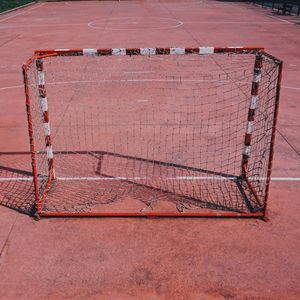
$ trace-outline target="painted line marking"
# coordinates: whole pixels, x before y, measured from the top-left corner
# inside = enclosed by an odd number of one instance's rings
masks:
[[[143,82],[194,82],[211,82],[228,83],[232,81],[228,80],[222,80],[224,81],[216,80],[211,80],[193,79],[189,80],[179,79],[171,79],[173,80],[163,79],[125,79],[123,80],[102,80],[96,81],[92,80],[80,81],[74,81],[54,82],[49,82],[48,85],[53,85],[57,84],[58,85],[63,84],[67,84],[88,83],[106,83],[117,82],[115,83],[122,82],[138,82],[136,83]],[[22,88],[25,86],[21,85],[16,85],[14,86],[0,87],[0,91],[2,90],[6,90],[18,88]],[[296,90],[300,90],[300,87],[285,86],[281,86],[281,88],[288,89]],[[236,82],[242,84],[246,84],[246,82]],[[251,84],[251,82],[248,83]]]
[[[134,28],[121,28],[125,25],[130,25],[135,24],[133,25],[141,24],[139,25],[151,24],[155,25],[148,29],[155,30],[159,30],[166,29],[177,28],[183,25],[184,23],[178,19],[161,17],[122,17],[118,18],[112,18],[107,21],[107,20],[100,19],[94,20],[88,23],[87,26],[94,29],[117,30],[145,30],[149,28],[143,28],[142,26]],[[121,26],[120,28],[111,28],[110,25],[117,25]],[[174,25],[170,25],[173,21]],[[124,21],[128,19],[130,21]],[[116,20],[117,22],[113,22]],[[145,20],[148,19],[149,21]],[[163,24],[166,23],[166,25]]]
[[[181,24],[175,25],[178,27],[184,24],[217,24],[215,23],[222,24],[245,24],[249,25],[264,24],[287,25],[292,24],[294,23],[269,22],[265,21],[257,22],[229,21],[218,21],[214,22],[210,21],[194,21],[196,22],[190,21],[188,21]],[[18,25],[14,25],[0,26],[0,30],[3,29],[25,28],[29,28],[50,27],[60,27],[81,26],[85,26],[88,24],[86,23],[71,23],[67,24],[60,23],[62,24],[46,24]],[[110,23],[107,25],[122,25],[139,24],[136,22],[133,22],[129,23]],[[107,28],[105,29],[112,30],[136,30],[141,28],[132,28],[128,29],[116,28],[115,29],[111,28]],[[89,25],[89,24],[93,22],[89,22],[88,27],[96,29],[100,29],[100,27],[97,27]],[[157,27],[153,29],[164,29],[166,28],[162,28]],[[153,24],[155,22],[148,22],[149,24]],[[141,23],[146,25],[146,22]],[[167,22],[160,22],[161,24]],[[173,26],[172,28],[177,28]],[[103,23],[104,27],[105,23]],[[167,27],[170,28],[172,27]]]
[[[56,177],[55,181],[56,180],[67,181],[107,181],[130,180],[145,180],[149,179],[151,180],[155,180],[155,178],[139,177],[115,177],[111,178],[105,177]],[[167,180],[220,180],[234,180],[237,178],[235,177],[229,177],[209,176],[179,176],[175,177],[168,177],[164,179]],[[271,181],[300,181],[300,177],[273,177],[272,176]],[[15,178],[0,178],[0,181],[32,181],[34,177],[23,177],[17,178],[13,177]],[[257,178],[252,178],[250,177],[251,180],[265,180],[267,179],[263,177],[256,179]]]
[[[13,67],[11,68],[19,67],[16,65],[2,65],[4,66],[0,66],[0,68],[4,69],[2,68],[8,68]]]
[[[0,20],[0,24],[1,23],[5,21],[13,18],[28,12],[38,8],[45,5],[45,3],[40,3],[42,4],[38,5],[26,10],[26,11],[21,12],[16,14]]]
[[[242,21],[187,21],[183,23],[186,24],[195,24],[193,23],[200,24],[242,24],[251,25],[268,24],[286,25],[288,25],[280,22],[268,21],[256,21],[252,22]],[[291,22],[290,24],[292,24]]]
[[[86,4],[84,3],[82,3],[79,1],[76,3],[65,2],[64,5],[73,7],[74,8],[79,7],[77,6],[82,7],[88,7],[88,8],[92,6],[93,8],[94,10],[94,8],[100,6],[98,5],[103,6],[101,5],[106,6],[111,6],[114,4],[107,2],[103,2],[99,1],[99,5],[98,3],[90,3],[90,2]],[[120,2],[120,1],[121,0],[117,1]]]
[[[17,85],[15,86],[1,87],[0,86],[0,90],[5,90],[18,88],[22,88],[25,86],[21,85]]]
[[[69,6],[75,8],[79,6],[81,7],[88,8],[92,6],[94,7],[102,6],[112,6],[112,3],[99,1],[99,5],[98,3],[86,3],[88,4],[83,3],[80,1],[76,2],[67,2],[63,3],[67,6]],[[177,3],[173,3],[175,2],[170,3],[172,6],[172,7],[176,5],[182,7],[182,6],[189,7],[196,4],[197,6],[200,4],[204,4],[203,1],[195,1],[189,2],[191,1],[185,1],[187,2]],[[139,6],[139,4],[137,3],[118,0],[118,5],[122,5],[122,7],[126,7]],[[149,2],[148,1],[147,6],[152,6],[150,5],[157,6],[158,3],[154,2],[154,3]],[[168,4],[169,3],[164,3],[164,4]],[[219,5],[214,5],[217,6]]]
[[[282,86],[282,88],[296,90],[300,90],[300,87],[296,87],[286,86]]]
[[[31,181],[34,179],[31,177],[21,177],[19,178],[0,178],[0,182],[3,181]]]
[[[150,100],[146,99],[140,99],[136,100],[136,102],[148,102]]]
[[[122,73],[127,74],[150,74],[155,72],[152,71],[125,71]]]
[[[64,27],[75,26],[86,26],[86,23],[79,23],[61,24],[57,23],[59,24],[41,24],[23,25],[16,25],[0,26],[0,30],[3,29],[23,28],[29,28],[46,27],[55,27],[60,26]]]
[[[272,16],[274,15],[269,15],[267,16],[273,19],[278,20],[284,23],[285,24],[294,25],[296,24],[287,20],[281,19],[280,17]]]
[[[212,80],[192,79],[188,80],[182,79],[174,79],[170,80],[166,79],[124,79],[122,80],[100,80],[96,81],[94,80],[74,81],[53,82],[49,82],[48,85],[72,84],[83,83],[106,83],[117,82],[115,83],[122,82],[138,82],[136,83],[143,82],[175,82],[173,83],[180,82],[210,82],[228,83],[232,81],[228,80]],[[14,85],[16,86],[12,86],[0,87],[0,91],[3,90],[13,89],[18,88],[22,88],[25,86],[21,85]],[[280,88],[296,90],[300,90],[300,87],[284,86],[284,85]],[[247,82],[236,82],[242,84],[247,84]],[[248,83],[251,84],[251,82]]]
[[[214,82],[227,83],[231,81],[227,80],[206,80],[198,79],[200,80],[195,79],[187,80],[182,79],[182,80],[177,79],[179,80],[157,79],[131,79],[125,80],[99,80],[98,81],[94,80],[87,80],[79,81],[81,80],[71,81],[51,82],[48,83],[48,85],[62,84],[66,84],[87,83],[99,83],[120,82],[170,82],[174,82],[174,83],[178,81],[183,82]],[[20,88],[24,88],[24,86],[22,85],[14,85],[10,86],[0,87],[0,91],[1,91]],[[281,88],[299,91],[300,87],[286,86],[282,85]],[[240,83],[247,83],[245,82],[237,82]]]

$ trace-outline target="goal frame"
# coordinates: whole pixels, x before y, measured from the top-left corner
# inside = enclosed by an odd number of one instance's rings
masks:
[[[41,217],[246,217],[265,218],[269,199],[269,193],[274,151],[275,137],[277,124],[280,92],[282,73],[282,61],[265,52],[263,47],[257,46],[247,46],[243,47],[208,47],[186,48],[113,48],[91,49],[65,49],[43,50],[36,50],[33,56],[24,63],[22,68],[23,74],[25,94],[31,160],[32,164],[33,180],[35,195],[35,201],[34,214],[38,219]],[[260,70],[262,65],[261,54],[276,61],[278,65],[278,74],[276,86],[276,92],[272,131],[271,136],[270,153],[268,163],[267,175],[265,191],[265,200],[261,207],[261,212],[246,213],[222,211],[216,212],[178,213],[158,212],[142,213],[138,212],[134,213],[104,212],[44,212],[42,208],[48,192],[55,177],[55,155],[53,154],[47,102],[42,106],[43,114],[43,122],[45,134],[45,140],[49,171],[48,178],[43,195],[39,196],[38,172],[37,168],[35,143],[33,131],[33,126],[31,106],[31,100],[28,76],[28,70],[31,65],[35,63],[38,73],[38,96],[45,100],[47,93],[45,83],[43,60],[49,57],[62,56],[94,56],[117,55],[186,55],[195,53],[202,55],[207,55],[219,53],[234,53],[239,54],[248,53],[255,54],[255,64],[253,72],[253,78],[250,99],[255,99],[258,93],[260,79]],[[254,120],[255,110],[250,103],[244,142],[245,147],[241,159],[241,175],[254,195],[257,201],[259,201],[246,174],[251,145],[251,123]]]

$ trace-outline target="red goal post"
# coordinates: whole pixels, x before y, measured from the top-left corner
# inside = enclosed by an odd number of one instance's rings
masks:
[[[78,49],[36,50],[34,56],[23,65],[23,69],[28,125],[36,205],[35,210],[37,216],[186,216],[260,217],[265,216],[269,192],[282,72],[282,62],[264,51],[263,47],[255,47],[139,48]],[[58,64],[48,72],[46,63],[51,59],[50,65],[58,63],[54,59],[68,57],[68,65],[72,64],[76,57],[97,58],[98,70],[92,63],[85,61],[86,67],[81,67],[79,63],[74,68],[80,76],[88,77],[91,72],[96,77],[101,67],[106,70],[107,65],[102,65],[100,57],[160,57],[159,64],[164,64],[163,56],[179,58],[178,62],[172,58],[166,62],[166,68],[170,68],[157,81],[165,86],[157,86],[153,78],[146,92],[154,91],[151,97],[155,98],[157,103],[145,108],[147,111],[143,118],[163,106],[170,105],[159,101],[159,97],[171,99],[168,83],[172,79],[176,84],[177,78],[169,79],[171,71],[187,73],[194,63],[190,60],[184,61],[179,57],[192,56],[196,62],[197,57],[209,57],[214,68],[205,62],[198,85],[193,83],[192,88],[196,90],[197,95],[186,112],[180,99],[180,107],[183,112],[170,109],[169,113],[173,115],[179,114],[185,118],[192,113],[203,118],[197,124],[187,125],[176,116],[173,120],[176,124],[167,126],[168,133],[158,132],[166,141],[166,145],[160,144],[159,147],[180,156],[181,146],[179,147],[181,137],[172,137],[173,146],[168,139],[172,130],[186,131],[184,138],[188,141],[193,136],[195,149],[200,148],[200,158],[186,156],[185,160],[193,163],[181,164],[175,159],[165,160],[157,154],[152,156],[145,152],[146,145],[157,139],[156,129],[151,132],[141,117],[132,124],[128,121],[125,125],[129,143],[134,143],[136,137],[142,141],[139,151],[141,157],[129,147],[129,153],[113,152],[111,146],[102,142],[103,149],[99,149],[97,142],[91,147],[91,137],[86,134],[86,127],[90,126],[101,137],[106,135],[101,126],[108,127],[109,121],[104,124],[86,123],[81,113],[84,109],[76,111],[79,123],[68,129],[72,137],[77,126],[78,141],[86,140],[86,149],[69,148],[56,150],[55,143],[62,144],[63,138],[59,131],[66,115],[71,118],[67,108],[60,120],[55,120],[55,136],[52,140],[52,117],[51,107],[62,105],[51,103],[65,101],[53,87],[60,85],[72,102],[80,93],[72,84],[89,84],[94,80],[63,80],[68,66],[58,70]],[[138,211],[98,209],[115,186],[122,186],[119,197],[125,189],[135,193],[148,193],[157,198],[161,197],[174,204],[178,210],[144,211],[138,207]],[[97,177],[86,176],[83,170],[78,177],[60,171],[60,167],[67,169],[63,162],[70,155],[70,162],[81,155],[87,162],[92,155],[98,162],[98,166],[111,163],[114,167],[106,167],[109,174],[96,173]],[[66,180],[87,182],[79,187],[73,183],[78,197],[86,197],[85,206],[81,204],[76,207],[74,196],[54,196],[57,182]],[[244,122],[238,131],[233,133],[225,123],[235,126],[232,118],[225,116],[226,109],[219,115],[213,111],[204,112],[206,107],[211,107],[212,94],[215,94],[217,112],[230,100],[232,104],[229,110],[242,118],[238,122]],[[131,84],[136,81],[124,78],[113,70],[111,74],[101,74],[109,79],[100,79],[105,83],[111,84],[116,76],[123,89],[130,94]],[[216,123],[223,128],[214,144],[210,143],[211,133],[207,138],[203,138]],[[125,149],[122,139],[124,128],[113,134],[114,147]],[[241,142],[241,128],[244,128],[243,139],[243,150],[239,153],[238,147],[230,147],[231,135],[237,135],[232,140]],[[251,71],[251,84],[249,78],[248,62],[236,59],[239,55],[253,57],[253,67]],[[96,97],[103,86],[98,87],[82,86],[82,90],[89,92],[91,97]],[[240,173],[236,174],[236,167],[224,167],[226,159],[235,165],[240,159]],[[183,97],[188,97],[189,84],[194,80],[189,74],[184,89]],[[57,69],[60,73],[57,80],[47,84],[47,76],[54,76]],[[126,120],[126,111],[118,119],[114,119],[113,127]],[[196,103],[197,97],[208,98],[207,103]],[[95,187],[106,181],[114,182],[111,186]],[[69,207],[56,204],[64,201],[64,197],[68,203],[74,201]],[[223,158],[223,148],[230,148],[227,159]],[[260,116],[265,108],[268,110],[267,120]],[[96,211],[91,208],[88,198],[93,198],[93,205],[97,206]],[[216,152],[211,164],[208,152]],[[150,140],[145,141],[141,138],[147,131]],[[90,195],[85,195],[90,188],[98,190]],[[138,127],[141,133],[135,137],[130,131],[136,132]],[[195,128],[199,128],[198,142],[195,137]],[[137,63],[143,68],[144,63],[138,59]],[[201,146],[206,143],[206,148],[202,153]],[[228,67],[226,60],[227,56],[231,61]],[[183,180],[183,183],[173,184],[178,180]],[[87,112],[93,117],[92,108]],[[145,204],[152,208],[152,201]],[[266,134],[263,145],[259,144]],[[146,171],[151,163],[151,172]],[[59,158],[56,166],[56,156],[65,158]],[[229,198],[222,203],[222,197]],[[113,68],[118,68],[112,60]],[[76,78],[67,74],[66,78]],[[249,94],[245,96],[249,84]],[[109,205],[119,201],[114,199]],[[238,112],[233,109],[239,105]],[[55,203],[48,206],[47,201]],[[51,92],[48,100],[48,88]],[[147,176],[135,176],[146,173]],[[168,114],[161,114],[163,119]],[[223,101],[222,107],[217,103]],[[196,191],[198,183],[200,191]],[[76,103],[81,105],[79,98]],[[226,94],[221,94],[222,88]],[[169,176],[176,173],[174,178]],[[160,175],[153,175],[156,171]],[[87,181],[94,181],[92,185]],[[223,58],[218,61],[218,56]],[[208,179],[209,184],[204,183]],[[173,181],[172,185],[167,181]]]

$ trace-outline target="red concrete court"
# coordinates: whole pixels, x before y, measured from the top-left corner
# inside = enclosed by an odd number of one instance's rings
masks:
[[[300,141],[298,132],[300,128],[298,99],[300,90],[299,18],[278,16],[267,9],[244,3],[202,0],[204,1],[94,1],[38,3],[0,16],[0,207],[0,299],[194,299],[213,300],[236,299],[247,300],[300,299],[299,281],[300,275],[299,246]],[[22,82],[21,65],[37,49],[76,48],[155,47],[241,46],[262,45],[270,53],[283,60],[284,68],[277,135],[267,222],[256,219],[162,219],[107,218],[79,219],[42,219],[39,223],[21,212],[29,213],[33,200],[33,191],[29,180],[22,180],[31,174],[24,94]]]

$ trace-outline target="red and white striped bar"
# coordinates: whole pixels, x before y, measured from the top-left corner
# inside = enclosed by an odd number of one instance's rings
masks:
[[[31,102],[29,88],[29,81],[27,72],[28,70],[28,65],[32,63],[34,59],[29,59],[25,65],[24,63],[22,69],[23,73],[24,85],[25,90],[26,104],[26,108],[28,125],[28,129],[30,145],[30,149],[32,165],[33,175],[33,181],[35,189],[35,198],[37,202],[39,199],[39,187],[37,177],[37,167],[36,158],[35,143],[33,133],[33,123],[32,119]]]
[[[47,155],[49,171],[52,169],[53,163],[53,152],[51,138],[51,133],[49,120],[48,105],[46,94],[45,83],[45,74],[43,68],[43,64],[42,60],[38,59],[37,58],[36,62],[38,81],[38,86],[39,102],[43,121],[44,133],[45,137],[46,149],[46,155]],[[53,176],[54,174],[54,170],[52,170],[53,172]]]
[[[261,53],[257,53],[255,58],[255,62],[253,76],[251,92],[250,106],[249,106],[247,122],[246,132],[244,141],[244,145],[245,145],[243,154],[242,163],[242,172],[245,173],[247,168],[249,158],[251,154],[251,142],[254,123],[255,112],[257,107],[259,86],[261,81],[261,75],[262,61],[263,61]]]
[[[43,50],[36,50],[35,53],[36,58],[47,56],[77,55],[78,56],[92,56],[113,55],[117,56],[128,55],[168,55],[166,54],[174,55],[197,54],[201,55],[205,55],[217,53],[244,53],[256,51],[262,51],[265,49],[260,46],[233,46],[231,47],[208,47],[186,48],[179,47],[163,48],[116,48],[94,49],[65,49]]]

